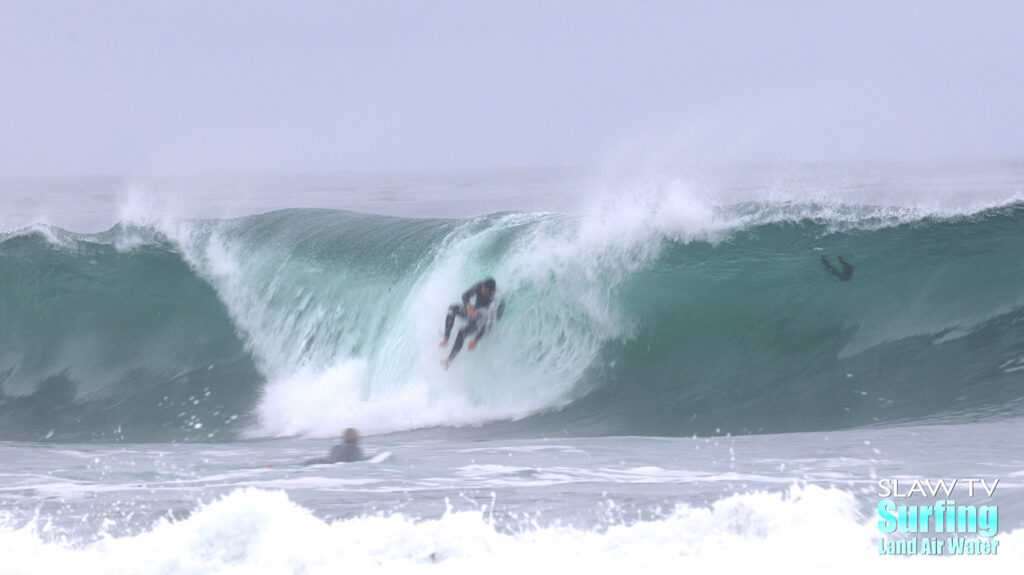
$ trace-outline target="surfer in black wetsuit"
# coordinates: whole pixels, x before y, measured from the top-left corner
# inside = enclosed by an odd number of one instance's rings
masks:
[[[468,319],[467,323],[459,330],[453,347],[449,356],[442,364],[447,368],[462,348],[465,336],[475,334],[475,338],[468,344],[468,348],[471,352],[487,330],[487,322],[484,315],[487,309],[493,302],[496,290],[496,283],[493,278],[489,277],[469,288],[462,296],[462,303],[451,305],[446,316],[444,338],[439,346],[445,347],[448,343],[451,332],[453,328],[456,316]],[[471,299],[475,300],[470,304]]]
[[[837,277],[842,281],[849,281],[853,275],[854,267],[850,264],[841,256],[837,256],[839,262],[842,266],[842,270],[840,270],[835,267],[828,261],[827,256],[822,255],[821,260],[822,264],[829,272]]]
[[[359,436],[358,431],[354,428],[347,428],[343,435],[343,443],[334,446],[328,456],[324,458],[317,458],[308,460],[302,465],[327,464],[331,464],[341,462],[353,462],[362,460],[364,457],[362,452],[358,445],[359,441]]]

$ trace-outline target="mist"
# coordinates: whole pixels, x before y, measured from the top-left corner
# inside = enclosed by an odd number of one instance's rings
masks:
[[[349,171],[466,170],[524,166],[597,166],[618,160],[657,157],[680,162],[919,160],[1024,156],[1024,4],[1017,2],[424,2],[42,2],[0,1],[0,177],[87,175],[330,173]]]

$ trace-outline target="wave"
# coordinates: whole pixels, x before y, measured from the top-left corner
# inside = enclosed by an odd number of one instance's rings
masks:
[[[256,402],[252,384],[260,377],[215,291],[191,271],[172,245],[153,236],[132,245],[124,228],[90,238],[49,229],[11,235],[0,242],[0,325],[0,432],[7,438],[97,439],[189,437],[215,439],[236,433],[252,420],[247,414]]]
[[[904,209],[798,203],[748,203],[713,209],[690,202],[624,198],[588,215],[505,213],[464,220],[397,218],[331,210],[282,210],[238,219],[124,223],[102,234],[77,234],[44,225],[0,235],[0,429],[4,439],[221,441],[241,436],[332,435],[353,424],[370,433],[434,426],[495,423],[536,432],[676,435],[820,430],[946,418],[976,418],[1020,413],[1024,339],[1024,203],[1012,203],[969,214],[932,217]],[[445,308],[469,285],[487,274],[496,277],[508,309],[498,328],[444,371],[438,346]],[[827,274],[820,257],[842,255],[856,267],[850,282]]]

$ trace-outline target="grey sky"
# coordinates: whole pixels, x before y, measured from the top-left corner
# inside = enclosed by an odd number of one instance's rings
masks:
[[[471,168],[537,165],[590,165],[650,155],[705,160],[913,159],[974,156],[1024,156],[1024,2],[238,2],[63,2],[0,0],[0,176],[302,172]]]

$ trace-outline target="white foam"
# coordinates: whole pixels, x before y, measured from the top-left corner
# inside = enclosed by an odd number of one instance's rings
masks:
[[[24,227],[12,229],[4,232],[0,232],[0,238],[26,236],[36,234],[40,235],[52,246],[63,249],[70,250],[75,247],[75,243],[68,233],[52,225],[45,218],[41,218]]]
[[[626,274],[618,272],[623,263],[635,259],[631,253],[614,253],[615,243],[560,249],[564,227],[536,225],[541,216],[512,215],[480,225],[469,221],[437,249],[434,260],[425,261],[401,279],[389,280],[350,270],[328,258],[310,265],[287,251],[291,246],[236,238],[222,226],[176,224],[164,227],[200,276],[207,278],[217,291],[268,381],[259,409],[260,424],[252,435],[295,435],[332,436],[352,425],[370,433],[437,425],[473,424],[496,419],[518,418],[541,409],[563,405],[604,341],[622,334],[624,325],[608,306],[608,290]],[[465,351],[448,372],[439,365],[447,351],[438,349],[445,312],[466,286],[484,275],[501,277],[499,293],[528,287],[537,298],[518,300],[516,319],[507,318],[476,351]],[[497,264],[484,256],[507,229],[530,226],[534,229]],[[591,281],[571,289],[563,286],[592,274],[615,275],[610,281]],[[542,251],[554,245],[555,252]]]
[[[51,538],[44,522],[21,527],[0,526],[0,571],[7,575],[29,575],[67,572],[85,575],[107,573],[257,574],[367,572],[609,573],[613,572],[678,573],[687,570],[738,572],[762,570],[764,565],[785,566],[786,572],[816,572],[857,573],[900,566],[950,573],[979,569],[994,573],[1015,573],[1024,559],[1024,529],[1000,534],[997,556],[947,558],[910,557],[909,562],[877,554],[878,527],[858,515],[852,496],[840,490],[793,487],[785,493],[750,493],[724,498],[707,507],[678,506],[662,518],[625,524],[612,519],[591,528],[540,526],[535,519],[498,529],[488,508],[458,512],[450,510],[440,519],[414,519],[398,513],[325,521],[291,502],[284,493],[247,489],[235,491],[178,522],[161,521],[150,530],[134,536],[106,537],[92,544]]]

